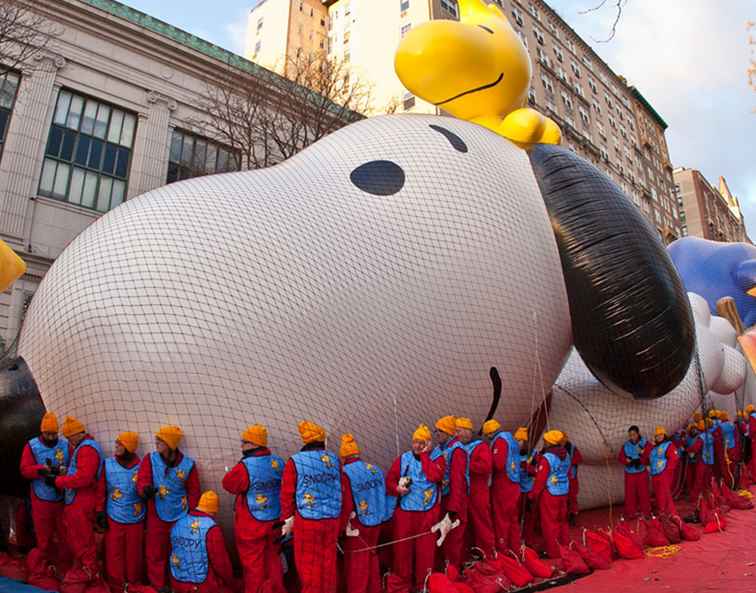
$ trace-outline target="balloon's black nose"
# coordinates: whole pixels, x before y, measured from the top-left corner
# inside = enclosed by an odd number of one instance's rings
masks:
[[[39,433],[40,422],[45,410],[38,389],[27,364],[21,357],[6,362],[0,368],[0,476],[4,476],[0,483],[0,495],[23,495],[27,486],[20,476],[19,465],[22,449],[27,440]]]

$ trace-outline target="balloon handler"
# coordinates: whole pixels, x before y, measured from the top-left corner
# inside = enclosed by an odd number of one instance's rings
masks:
[[[649,484],[648,474],[646,468],[649,463],[651,444],[646,438],[641,436],[638,426],[633,425],[628,430],[628,439],[620,450],[618,456],[618,461],[624,468],[624,487],[625,493],[623,514],[626,519],[635,518],[639,513],[648,518],[651,514]]]
[[[677,515],[676,508],[673,500],[672,491],[676,467],[679,459],[677,450],[663,426],[656,426],[654,440],[655,445],[652,449],[649,457],[651,480],[658,514]]]
[[[456,422],[457,430],[457,437],[465,446],[468,456],[469,478],[470,488],[468,512],[468,529],[469,541],[482,552],[485,558],[495,558],[495,539],[491,509],[490,487],[493,463],[491,449],[487,441],[473,437],[472,422],[469,418],[458,418]]]

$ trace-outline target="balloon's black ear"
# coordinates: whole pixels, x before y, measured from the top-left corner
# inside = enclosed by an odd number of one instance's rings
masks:
[[[538,145],[530,153],[531,163],[549,214],[560,254],[569,301],[575,347],[593,374],[611,389],[631,394],[637,398],[658,398],[671,391],[685,377],[695,346],[694,325],[687,296],[671,261],[658,236],[631,201],[613,181],[595,167],[563,147]]]

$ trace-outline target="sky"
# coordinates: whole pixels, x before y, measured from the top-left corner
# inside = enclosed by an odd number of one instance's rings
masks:
[[[550,4],[616,73],[623,75],[641,92],[668,124],[667,139],[673,165],[699,169],[716,188],[720,174],[725,177],[732,192],[740,198],[750,236],[756,239],[756,92],[749,88],[747,71],[751,59],[756,60],[756,25],[748,32],[746,23],[756,20],[756,4],[751,0],[627,0],[615,37],[608,42],[593,41],[607,39],[615,13],[616,0],[608,0],[600,11],[584,14],[579,11],[599,4],[601,0],[547,0]],[[122,0],[127,4],[237,53],[243,53],[247,13],[257,0]],[[370,0],[388,3],[392,0]]]

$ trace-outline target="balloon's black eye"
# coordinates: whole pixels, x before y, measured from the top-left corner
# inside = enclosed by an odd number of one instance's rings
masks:
[[[405,181],[405,174],[403,170],[399,165],[392,161],[384,160],[375,160],[363,164],[353,170],[350,175],[350,179],[353,184],[364,192],[379,196],[387,196],[395,194],[403,188]]]
[[[449,130],[440,126],[436,125],[430,125],[429,127],[445,136],[455,150],[462,153],[468,153],[468,148],[464,141],[460,137]]]

